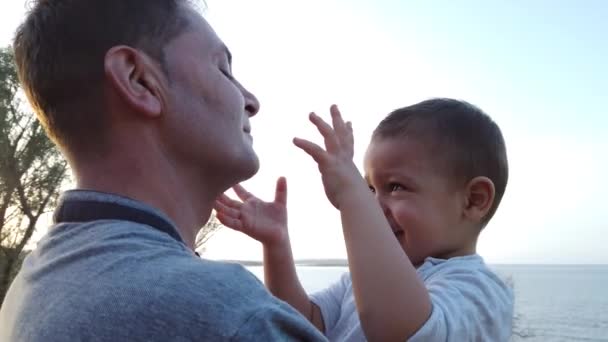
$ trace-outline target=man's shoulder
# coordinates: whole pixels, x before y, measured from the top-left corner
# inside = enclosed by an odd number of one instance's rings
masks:
[[[195,257],[168,258],[161,267],[163,273],[169,276],[161,278],[164,287],[171,288],[180,288],[179,293],[183,295],[203,298],[207,301],[212,300],[229,300],[237,302],[250,301],[262,297],[270,297],[259,279],[240,264],[208,260]]]
[[[229,312],[232,317],[247,316],[247,309],[273,304],[275,300],[269,295],[261,282],[240,264],[221,262],[201,259],[183,245],[165,234],[140,224],[116,221],[102,221],[87,225],[79,224],[66,227],[54,227],[59,229],[41,243],[40,250],[35,252],[32,260],[33,274],[39,274],[46,270],[41,281],[63,296],[78,300],[86,306],[94,307],[112,303],[108,308],[116,313],[135,311],[154,312],[155,316],[164,315],[178,317],[185,315],[193,317],[212,308],[216,313]],[[73,292],[72,286],[76,289],[86,288],[90,290]],[[70,282],[62,287],[61,282]]]
[[[310,325],[292,308],[270,295],[259,279],[240,264],[206,260],[198,257],[182,243],[163,233],[141,224],[112,220],[94,222],[62,224],[55,226],[28,257],[15,283],[13,294],[15,310],[21,314],[12,316],[10,336],[52,336],[51,340],[70,335],[75,339],[120,340],[228,340],[235,336],[251,333],[268,336],[270,340],[282,339],[293,331],[312,334]],[[38,323],[26,329],[21,323],[33,321]]]
[[[270,295],[261,282],[241,265],[200,259],[194,256],[169,253],[162,258],[152,258],[147,262],[135,255],[135,262],[130,263],[130,273],[123,269],[92,286],[89,290],[90,294],[71,298],[80,306],[73,315],[95,317],[98,322],[95,327],[88,327],[102,334],[118,334],[118,336],[130,336],[131,332],[141,334],[147,339],[153,336],[152,340],[180,332],[185,340],[226,340],[245,331],[261,330],[267,333],[271,331],[283,335],[285,328],[291,329],[304,324],[295,312],[278,300]],[[109,317],[106,323],[99,322],[99,317]],[[280,325],[281,321],[289,324]]]
[[[167,298],[177,301],[183,298],[183,306],[194,306],[216,302],[231,302],[235,306],[253,303],[261,298],[271,299],[260,280],[240,264],[208,260],[197,257],[191,251],[172,248],[159,248],[156,252],[151,250],[134,252],[130,257],[128,250],[123,252],[121,257],[129,257],[131,261],[123,265],[122,270],[118,270],[114,276],[106,278],[111,283],[116,283],[119,287],[136,292],[138,296],[148,296],[153,301],[158,301]]]
[[[200,331],[204,338],[221,339],[231,337],[255,339],[270,340],[301,336],[303,340],[310,340],[311,336],[319,336],[314,328],[295,310],[269,293],[258,278],[239,264],[222,262],[194,258],[176,263],[165,273],[171,275],[170,279],[159,277],[159,285],[156,291],[148,291],[142,305],[147,308],[154,307],[158,309],[156,318],[172,322],[173,326],[185,329],[195,329]]]
[[[95,222],[61,225],[55,226],[50,234],[42,240],[34,254],[34,264],[54,270],[54,274],[72,273],[75,281],[84,281],[83,276],[97,277],[98,283],[111,287],[115,285],[122,288],[136,290],[141,289],[162,288],[169,292],[175,290],[176,295],[193,296],[214,291],[221,288],[223,292],[238,292],[244,288],[255,294],[264,290],[260,281],[240,264],[215,261],[199,258],[182,243],[177,241],[165,233],[139,223],[114,220],[104,220]]]

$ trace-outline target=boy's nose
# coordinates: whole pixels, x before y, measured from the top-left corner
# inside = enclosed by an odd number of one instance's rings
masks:
[[[385,200],[384,200],[380,197],[382,196],[376,195],[376,197],[379,203],[384,214],[384,215],[388,217],[390,214],[390,209]]]

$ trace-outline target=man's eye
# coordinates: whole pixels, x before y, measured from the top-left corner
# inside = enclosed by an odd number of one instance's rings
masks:
[[[233,80],[234,78],[232,74],[228,71],[227,71],[224,69],[220,69],[220,70],[228,79]]]

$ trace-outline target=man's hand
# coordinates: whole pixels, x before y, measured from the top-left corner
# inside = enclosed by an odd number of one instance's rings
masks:
[[[265,202],[255,196],[247,191],[241,185],[236,185],[233,189],[241,201],[234,200],[224,194],[217,199],[215,206],[218,220],[226,226],[235,230],[242,232],[259,241],[266,246],[272,246],[283,243],[288,240],[287,221],[287,210],[286,206],[287,196],[287,189],[286,178],[280,177],[277,182],[274,202]]]
[[[312,157],[317,162],[327,197],[336,208],[340,210],[340,203],[341,199],[358,190],[361,185],[367,186],[353,162],[354,146],[354,142],[352,126],[350,122],[345,123],[336,105],[332,105],[330,109],[333,127],[331,126],[314,113],[311,113],[309,119],[313,123],[324,138],[325,149],[310,141],[298,138],[294,138],[294,144]]]

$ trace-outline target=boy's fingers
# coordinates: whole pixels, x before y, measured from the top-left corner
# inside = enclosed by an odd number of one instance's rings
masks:
[[[235,208],[237,209],[241,207],[242,203],[238,201],[232,199],[225,194],[221,194],[216,200],[216,203],[220,203],[227,207]]]
[[[233,190],[242,201],[245,201],[253,196],[252,194],[245,190],[246,189],[239,184],[238,184],[234,186],[233,185]]]
[[[353,149],[354,143],[354,137],[352,125],[352,122],[349,121],[345,124],[347,132],[346,137],[346,138],[349,145],[350,149]]]
[[[239,219],[227,216],[222,212],[218,212],[216,216],[219,221],[225,226],[238,231],[242,231],[243,228],[242,223]]]
[[[234,200],[232,200],[232,199],[225,194],[221,194],[221,195],[217,197],[216,202],[221,202],[219,203],[227,204]]]
[[[298,138],[293,138],[293,142],[297,147],[301,149],[308,154],[314,159],[317,164],[325,164],[327,157],[327,152],[317,145],[316,144],[306,140]]]
[[[213,209],[214,208],[216,211],[220,211],[225,210],[226,206],[227,208],[226,204],[222,203],[218,198],[214,203]]]
[[[335,104],[330,107],[330,111],[332,119],[332,122],[334,129],[340,138],[344,137],[348,134],[348,130],[345,123],[344,122],[340,112],[337,106]]]
[[[275,195],[275,202],[281,204],[286,205],[287,199],[287,187],[286,178],[284,177],[280,177],[277,181]]]
[[[215,202],[214,209],[215,209],[217,213],[221,213],[226,217],[239,218],[240,214],[240,210],[235,208],[230,207],[218,201]]]
[[[328,152],[335,151],[339,145],[336,137],[334,129],[320,117],[314,113],[310,113],[309,120],[316,126],[318,130],[324,138],[325,145]]]

